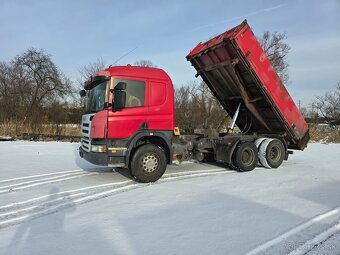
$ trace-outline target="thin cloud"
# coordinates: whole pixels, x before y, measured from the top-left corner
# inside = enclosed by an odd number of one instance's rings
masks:
[[[249,17],[258,15],[259,14],[273,11],[278,9],[281,8],[287,4],[281,4],[276,6],[262,9],[252,12],[246,14],[222,21],[215,23],[205,25],[198,27],[194,29],[195,31],[198,30],[210,27],[213,27],[222,24],[226,24],[240,19],[244,19]]]

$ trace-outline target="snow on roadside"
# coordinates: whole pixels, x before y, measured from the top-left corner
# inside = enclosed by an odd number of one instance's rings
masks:
[[[289,255],[303,255],[310,251],[312,251],[315,247],[324,242],[328,240],[332,237],[336,237],[335,234],[337,234],[340,230],[340,222],[339,220],[337,224],[330,227],[330,228],[311,239],[307,241],[307,242],[300,246],[295,250],[289,253]],[[329,249],[334,249],[331,247],[326,247]]]
[[[331,236],[327,239],[320,242],[315,242],[311,250],[307,253],[304,254],[309,255],[329,255],[340,254],[340,231],[338,230],[335,234]]]

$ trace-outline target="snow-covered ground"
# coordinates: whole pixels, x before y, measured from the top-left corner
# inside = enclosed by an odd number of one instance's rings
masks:
[[[112,169],[91,165],[78,157],[78,144],[51,142],[0,142],[0,254],[49,254],[250,254],[340,254],[340,144],[310,144],[304,152],[296,152],[278,169],[257,168],[252,172],[238,173],[218,165],[198,164],[192,163],[170,166],[162,179],[154,184],[135,184],[123,170],[113,172]]]

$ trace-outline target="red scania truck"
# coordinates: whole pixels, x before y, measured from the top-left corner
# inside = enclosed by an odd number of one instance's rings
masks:
[[[94,164],[129,169],[132,176],[139,182],[154,182],[160,178],[174,158],[195,159],[199,161],[207,159],[223,162],[233,169],[240,171],[251,171],[259,164],[269,168],[277,168],[287,159],[291,149],[303,150],[307,145],[309,138],[308,126],[278,76],[246,21],[204,43],[200,43],[187,55],[187,59],[197,71],[197,75],[203,79],[229,115],[233,118],[227,133],[221,133],[214,138],[196,134],[181,136],[175,132],[174,92],[172,81],[165,71],[157,68],[130,66],[118,66],[110,67],[98,73],[85,84],[80,94],[87,97],[86,111],[82,118],[81,130],[82,134],[81,146],[79,150],[80,156]],[[241,132],[232,132],[235,124],[240,128]]]

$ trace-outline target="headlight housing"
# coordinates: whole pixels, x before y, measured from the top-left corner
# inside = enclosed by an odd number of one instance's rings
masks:
[[[106,145],[91,145],[91,151],[94,152],[104,153],[107,152],[107,149]]]

